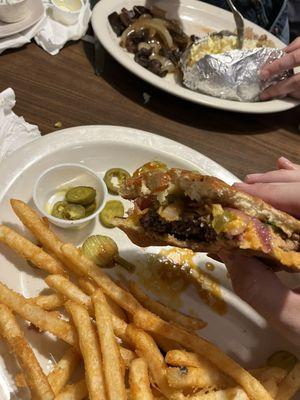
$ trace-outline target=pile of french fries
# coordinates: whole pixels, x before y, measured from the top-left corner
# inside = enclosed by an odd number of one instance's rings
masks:
[[[11,200],[12,208],[23,224],[37,239],[39,247],[7,226],[0,225],[0,241],[47,274],[45,282],[53,290],[53,294],[26,298],[0,283],[0,335],[10,348],[19,363],[22,372],[16,376],[16,385],[28,387],[33,400],[79,400],[83,399],[98,400],[148,400],[152,399],[193,400],[286,400],[291,399],[300,387],[300,362],[288,373],[280,368],[263,367],[252,371],[247,371],[213,344],[202,338],[197,332],[206,325],[203,321],[183,314],[149,298],[136,283],[130,282],[128,287],[116,283],[70,243],[64,243],[50,230],[46,220],[39,217],[37,213],[20,200]],[[49,332],[68,344],[69,348],[48,376],[44,373],[16,320],[15,314],[21,317],[42,332]],[[83,364],[85,375],[74,382],[74,371]],[[61,317],[62,307],[68,313],[69,321]]]

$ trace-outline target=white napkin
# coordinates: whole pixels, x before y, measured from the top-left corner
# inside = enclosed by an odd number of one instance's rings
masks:
[[[0,93],[0,162],[6,157],[18,148],[40,137],[40,132],[37,126],[27,123],[23,117],[18,117],[12,110],[16,103],[14,91],[10,88]]]
[[[12,35],[5,38],[0,39],[0,54],[7,49],[14,48],[22,47],[24,45],[30,42],[35,35],[40,31],[42,26],[43,26],[46,17],[44,17],[37,23],[31,27],[18,34]]]
[[[56,21],[52,17],[52,6],[50,0],[43,0],[44,5],[46,9],[46,19],[45,23],[40,31],[36,35],[34,38],[37,44],[41,46],[44,50],[53,55],[57,54],[61,48],[65,45],[67,41],[72,40],[77,40],[81,38],[86,33],[91,15],[91,11],[89,2],[90,1],[86,0],[82,9],[79,16],[78,23],[74,24],[75,25],[66,26]]]

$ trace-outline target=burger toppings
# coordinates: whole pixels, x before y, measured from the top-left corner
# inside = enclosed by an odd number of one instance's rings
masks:
[[[168,234],[173,236],[179,240],[187,240],[210,243],[219,239],[223,240],[227,240],[240,245],[244,243],[245,248],[256,248],[261,250],[266,254],[271,252],[272,248],[272,241],[275,237],[278,246],[285,250],[297,250],[299,247],[299,240],[286,239],[283,232],[278,231],[270,225],[262,222],[259,219],[249,216],[243,212],[234,208],[224,207],[220,204],[200,204],[193,201],[186,197],[182,198],[170,195],[163,204],[159,203],[154,196],[140,197],[135,201],[135,206],[140,214],[139,222],[146,231],[151,231],[157,234]]]

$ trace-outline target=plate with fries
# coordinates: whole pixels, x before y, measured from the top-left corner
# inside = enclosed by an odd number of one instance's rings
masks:
[[[22,147],[1,164],[0,189],[0,337],[0,398],[4,400],[66,400],[95,399],[120,400],[162,399],[183,400],[272,400],[299,400],[300,376],[299,349],[287,342],[270,328],[265,320],[233,293],[224,265],[203,255],[172,248],[137,248],[118,228],[105,228],[97,219],[81,229],[67,230],[53,226],[37,212],[32,199],[34,183],[43,171],[62,163],[81,163],[101,176],[110,168],[122,168],[131,173],[140,166],[150,161],[158,160],[171,166],[199,171],[216,176],[231,184],[237,180],[232,174],[213,161],[186,146],[153,134],[128,128],[108,126],[90,126],[73,128],[53,133]],[[100,266],[84,253],[82,245],[90,235],[104,235],[113,239],[119,247],[113,263]],[[192,278],[186,278],[183,266],[192,272]],[[117,195],[110,195],[109,200],[121,200]],[[122,200],[127,211],[131,203]],[[109,255],[105,248],[102,255]]]

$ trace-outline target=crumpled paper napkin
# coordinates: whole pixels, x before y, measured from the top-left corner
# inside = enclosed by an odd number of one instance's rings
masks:
[[[65,45],[67,41],[72,40],[79,40],[83,36],[84,36],[87,30],[91,15],[91,10],[89,0],[85,0],[85,2],[78,19],[78,23],[68,26],[62,24],[56,21],[52,17],[52,6],[50,0],[43,0],[44,5],[46,10],[46,18],[42,28],[35,36],[34,38],[37,44],[43,48],[46,51],[52,55],[57,54],[61,48]]]
[[[68,26],[66,26],[56,21],[52,17],[52,6],[50,0],[42,0],[45,8],[45,15],[41,20],[31,27],[17,34],[1,39],[0,40],[0,54],[7,49],[21,47],[32,40],[33,37],[37,44],[50,54],[55,56],[68,41],[73,40],[78,40],[86,34],[91,15],[91,10],[89,0],[84,0],[84,5],[81,11],[78,19],[78,23]]]
[[[0,93],[0,162],[8,156],[18,148],[40,137],[41,135],[37,125],[32,125],[26,122],[23,117],[17,116],[12,110],[16,103],[15,94],[13,89],[9,88]]]

